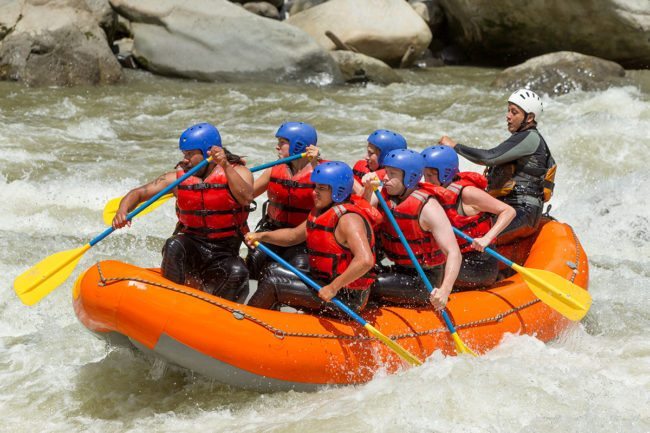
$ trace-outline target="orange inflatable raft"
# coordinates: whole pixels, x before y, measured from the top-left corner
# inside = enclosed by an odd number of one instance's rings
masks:
[[[278,390],[312,390],[322,385],[356,384],[370,381],[378,370],[393,372],[407,367],[398,356],[354,321],[337,320],[304,314],[264,310],[234,303],[164,279],[157,270],[145,269],[115,261],[104,261],[92,266],[79,277],[73,291],[75,313],[86,328],[114,343],[132,345],[145,352],[233,386],[263,391]],[[505,333],[530,334],[543,341],[552,340],[570,324],[568,320],[536,298],[519,275],[514,275],[489,288],[452,293],[448,305],[448,312],[465,344],[478,353],[484,353],[497,345]],[[586,255],[570,226],[555,221],[545,222],[537,235],[523,241],[515,248],[498,248],[503,255],[526,267],[549,270],[587,289],[588,264]],[[397,307],[365,309],[362,315],[371,325],[423,360],[438,349],[447,355],[455,354],[454,343],[440,316],[430,309],[409,309]]]

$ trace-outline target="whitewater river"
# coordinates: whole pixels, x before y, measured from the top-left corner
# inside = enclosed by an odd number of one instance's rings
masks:
[[[508,137],[505,121],[507,92],[490,88],[495,69],[446,68],[407,74],[408,84],[358,87],[205,84],[159,78],[132,72],[125,83],[114,87],[62,89],[29,89],[13,83],[0,83],[0,407],[0,431],[7,432],[489,432],[650,432],[650,171],[650,71],[630,73],[634,84],[598,92],[579,92],[543,99],[545,110],[539,126],[559,165],[552,215],[573,225],[590,259],[593,306],[586,318],[548,346],[529,336],[508,335],[498,347],[481,358],[432,356],[424,366],[391,376],[380,375],[368,384],[306,393],[287,392],[266,394],[231,389],[183,370],[147,360],[125,349],[109,347],[86,331],[76,318],[71,305],[71,287],[76,275],[99,260],[113,258],[149,267],[159,265],[161,247],[176,223],[172,202],[136,221],[130,229],[113,234],[86,253],[70,279],[35,306],[26,307],[14,296],[13,278],[51,254],[84,245],[104,230],[101,215],[105,202],[172,168],[179,159],[178,135],[191,124],[209,120],[220,128],[224,144],[254,165],[274,159],[275,131],[284,120],[303,120],[316,125],[324,158],[353,162],[363,156],[366,136],[377,127],[401,131],[413,148],[423,149],[445,133],[468,145],[488,147]],[[462,169],[476,168],[462,160]]]

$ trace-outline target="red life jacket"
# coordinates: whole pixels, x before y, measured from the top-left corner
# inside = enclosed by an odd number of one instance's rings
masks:
[[[434,199],[433,185],[419,182],[418,187],[405,200],[398,204],[387,195],[386,188],[382,189],[382,193],[398,224],[420,265],[430,267],[445,263],[446,257],[440,249],[431,232],[425,231],[420,227],[419,220],[422,209],[430,199]],[[400,239],[389,219],[385,216],[381,229],[381,245],[388,259],[401,266],[408,267],[413,267],[411,260]]]
[[[248,232],[247,220],[250,208],[239,204],[230,191],[225,173],[222,167],[217,165],[204,181],[197,176],[191,176],[178,185],[176,208],[177,217],[182,225],[181,232],[198,235],[213,239],[220,239],[235,236],[241,236]],[[177,179],[186,173],[182,170],[177,170]]]
[[[306,228],[307,234],[306,244],[310,263],[310,273],[316,278],[329,282],[341,274],[346,270],[353,258],[351,251],[347,248],[342,246],[336,239],[334,233],[340,218],[345,214],[350,212],[358,214],[363,218],[366,228],[367,237],[374,256],[375,239],[374,230],[381,222],[381,214],[365,200],[358,196],[352,194],[350,202],[335,204],[320,214],[315,208],[310,212]],[[346,288],[363,290],[369,288],[376,276],[370,272],[349,284]]]
[[[476,238],[484,236],[492,227],[491,215],[487,213],[483,212],[473,216],[463,216],[458,213],[458,208],[461,204],[461,196],[463,188],[467,186],[474,186],[484,191],[487,186],[487,180],[483,175],[473,172],[462,172],[457,175],[458,178],[445,188],[441,187],[435,187],[436,197],[445,211],[448,218],[453,226],[471,237]],[[470,243],[457,236],[457,240],[462,254],[470,251],[474,251]]]
[[[309,180],[314,167],[310,163],[292,177],[288,164],[280,164],[272,168],[269,182],[267,192],[269,202],[267,211],[268,219],[277,227],[296,227],[306,220],[310,212],[314,205],[313,192],[315,185]]]
[[[363,176],[370,172],[366,159],[363,159],[356,162],[353,168],[353,172],[355,180],[360,183]],[[385,169],[379,169],[375,172],[380,180],[383,180],[385,176]]]

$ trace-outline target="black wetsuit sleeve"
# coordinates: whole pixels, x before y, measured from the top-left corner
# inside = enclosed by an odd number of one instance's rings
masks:
[[[538,133],[531,131],[524,131],[511,135],[508,139],[492,149],[479,149],[466,146],[459,143],[455,147],[456,152],[470,161],[477,164],[489,166],[501,165],[535,153],[539,146],[541,139]]]

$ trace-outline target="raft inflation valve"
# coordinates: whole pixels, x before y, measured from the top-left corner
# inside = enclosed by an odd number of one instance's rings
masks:
[[[235,319],[239,320],[243,320],[245,317],[245,315],[240,311],[233,311],[233,313],[232,313]]]

